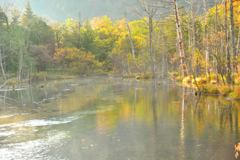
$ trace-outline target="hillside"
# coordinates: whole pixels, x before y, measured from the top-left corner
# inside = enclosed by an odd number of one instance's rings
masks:
[[[113,20],[122,19],[124,16],[124,11],[126,10],[128,14],[128,18],[131,20],[139,19],[137,15],[137,14],[130,10],[125,0],[40,0],[42,1],[36,0],[31,0],[31,5],[34,12],[41,16],[45,16],[57,21],[62,22],[69,18],[77,19],[78,17],[78,12],[81,10],[82,15],[83,19],[87,17],[91,19],[94,17],[100,17],[106,15],[110,16]],[[26,0],[17,0],[19,1],[15,2],[17,6],[23,6],[26,4]],[[184,0],[179,0],[179,5],[181,5],[188,6],[189,4]],[[214,4],[214,0],[209,0],[209,6],[210,8]],[[195,1],[201,5],[200,1]],[[129,2],[134,4],[134,1]],[[201,10],[204,7],[200,7]]]

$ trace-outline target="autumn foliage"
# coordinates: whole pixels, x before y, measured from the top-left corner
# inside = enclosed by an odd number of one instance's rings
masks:
[[[95,56],[90,52],[86,52],[76,48],[58,48],[54,56],[55,63],[59,63],[62,64],[63,67],[66,68],[75,73],[77,73],[81,75],[89,74],[94,71],[92,70],[95,68],[103,66],[101,65],[103,64],[95,60]]]

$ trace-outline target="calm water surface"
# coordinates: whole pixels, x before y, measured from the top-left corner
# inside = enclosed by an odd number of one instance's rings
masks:
[[[162,82],[162,86],[158,86],[158,81],[138,81],[134,79],[126,79],[106,77],[94,77],[92,78],[48,82],[43,90],[33,86],[29,88],[13,91],[9,89],[0,90],[0,159],[20,159],[52,160],[56,159],[77,160],[126,160],[191,159],[213,159],[220,160],[235,159],[235,150],[234,145],[240,142],[240,137],[239,133],[240,125],[240,102],[228,101],[223,97],[213,96],[207,96],[195,97],[191,90],[174,84],[168,81]]]

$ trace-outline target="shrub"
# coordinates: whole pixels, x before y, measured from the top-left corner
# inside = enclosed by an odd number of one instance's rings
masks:
[[[229,94],[229,97],[233,99],[240,99],[240,97],[234,92],[233,92]]]
[[[209,75],[208,76],[209,80],[217,80],[217,75],[212,73]]]
[[[234,99],[240,99],[240,85],[239,85],[235,88],[234,92],[230,93],[229,96]]]
[[[153,78],[153,77],[151,73],[148,73],[144,74],[136,75],[136,79],[148,79]]]
[[[172,75],[171,77],[172,79],[176,79],[177,76],[176,75]]]
[[[211,94],[219,94],[218,87],[219,86],[213,85],[202,85],[201,88],[203,92]]]
[[[240,85],[240,76],[238,77],[237,77],[234,79],[235,83],[235,84]]]
[[[221,75],[219,75],[219,79],[220,83],[224,83],[223,82]],[[223,78],[225,83],[227,83],[227,80],[225,76]]]
[[[49,74],[46,72],[41,71],[43,72],[38,72],[36,78],[36,79],[41,80],[43,80],[45,75],[46,76]]]
[[[218,86],[214,85],[209,85],[208,90],[210,94],[219,94]]]
[[[200,87],[199,85],[199,89],[203,92],[206,93],[210,93],[208,91],[208,88],[206,86],[202,85]],[[198,88],[197,87],[197,89],[198,89]]]
[[[207,84],[207,80],[208,79],[204,78],[198,77],[200,78],[196,78],[196,82],[198,86],[200,86],[204,84]],[[192,84],[195,84],[195,79],[192,79]]]
[[[217,82],[216,80],[211,80],[211,84],[213,85],[218,83]]]
[[[176,71],[171,73],[172,76],[176,76],[177,77],[178,76],[178,72]]]
[[[175,80],[180,82],[180,80],[181,82],[183,78],[180,76],[179,76],[175,78]]]
[[[141,78],[139,79],[148,79],[153,78],[152,73],[146,73],[143,75],[138,76]]]
[[[239,75],[238,73],[234,73],[233,72],[232,77],[236,78],[240,76]]]
[[[202,85],[202,84],[206,84],[207,83],[207,79],[205,78],[196,78],[196,80],[197,84]]]
[[[230,88],[227,86],[219,86],[219,91],[221,95],[225,96],[230,95],[228,94],[232,91],[231,88]]]
[[[132,78],[136,77],[135,74],[132,73],[130,74],[123,75],[123,78]]]
[[[192,78],[188,76],[188,77],[183,78],[183,83],[187,83],[185,84],[190,83],[191,83],[192,79]]]

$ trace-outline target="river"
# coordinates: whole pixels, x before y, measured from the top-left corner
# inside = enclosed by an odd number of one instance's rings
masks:
[[[168,80],[162,81],[160,86],[157,80],[139,81],[135,79],[127,79],[107,77],[92,77],[86,78],[69,80],[51,81],[45,84],[43,88],[34,86],[13,91],[12,89],[4,89],[0,91],[0,159],[7,160],[23,160],[27,159],[40,160],[57,160],[61,159],[66,160],[150,160],[167,159],[174,160],[178,159],[182,160],[189,159],[209,159],[218,160],[235,159],[235,150],[234,146],[240,142],[239,132],[240,124],[240,102],[227,100],[223,97],[219,96],[211,96],[203,95],[196,98],[191,89],[179,86]]]

